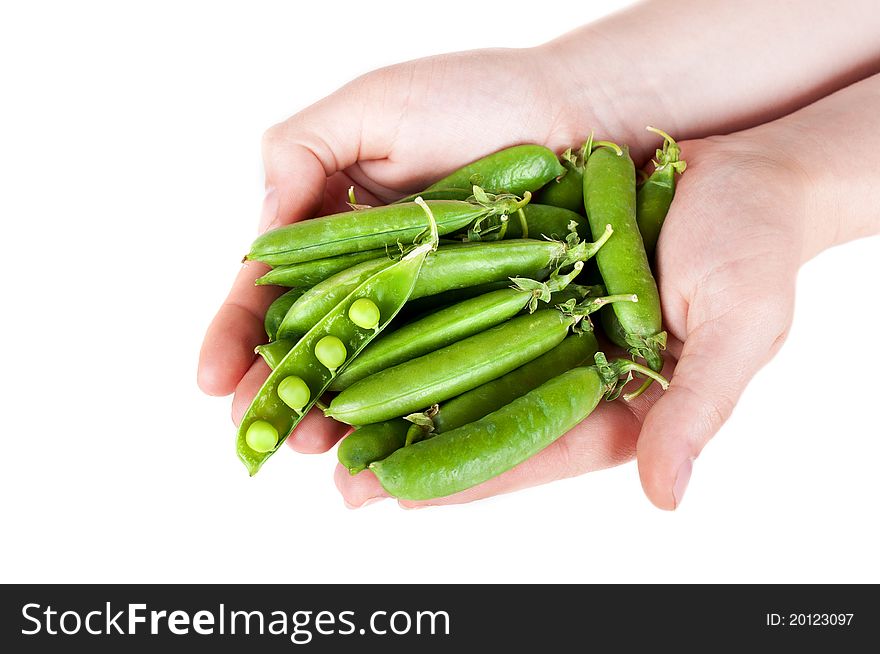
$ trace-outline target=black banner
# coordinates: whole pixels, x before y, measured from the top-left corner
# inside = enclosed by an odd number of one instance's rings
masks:
[[[444,652],[456,647],[485,644],[514,651],[555,651],[564,646],[583,650],[617,643],[627,651],[636,646],[673,647],[678,651],[712,651],[712,642],[730,647],[760,644],[775,646],[846,647],[880,636],[880,607],[874,586],[586,586],[510,585],[504,586],[418,585],[370,586],[362,585],[198,585],[21,585],[0,587],[0,646],[7,652],[31,651],[52,652],[81,647],[90,652],[118,652],[121,645],[136,644],[161,652],[192,651],[193,646],[259,652],[336,652],[342,647],[382,648],[382,652]]]

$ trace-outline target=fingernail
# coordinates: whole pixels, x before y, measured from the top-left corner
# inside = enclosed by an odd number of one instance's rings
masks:
[[[679,467],[673,488],[673,494],[675,509],[679,506],[682,500],[688,485],[692,472],[694,457],[689,457]]]
[[[260,216],[259,229],[261,233],[266,231],[273,227],[277,217],[278,208],[279,204],[276,189],[271,186],[267,188]]]

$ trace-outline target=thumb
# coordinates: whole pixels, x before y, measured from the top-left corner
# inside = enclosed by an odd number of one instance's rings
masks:
[[[363,112],[366,103],[359,97],[363,84],[357,80],[268,130],[263,136],[262,149],[266,181],[266,197],[260,221],[261,232],[311,216],[321,207],[328,177],[353,165],[365,155],[362,139]],[[384,157],[380,144],[371,144],[369,155],[372,159]]]
[[[743,279],[707,281],[688,311],[688,332],[669,388],[647,414],[636,446],[640,478],[646,495],[659,508],[673,510],[680,504],[690,478],[694,459],[727,419],[749,380],[776,352],[784,340],[791,322],[794,277],[775,277],[774,290],[743,299],[742,290],[766,288],[767,278],[746,284]]]

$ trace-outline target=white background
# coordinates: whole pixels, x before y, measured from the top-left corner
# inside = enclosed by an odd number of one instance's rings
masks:
[[[357,511],[345,509],[332,481],[335,453],[306,457],[285,449],[251,480],[235,457],[228,399],[201,396],[194,381],[202,333],[226,292],[255,229],[262,193],[259,141],[264,129],[369,69],[417,56],[476,47],[535,45],[625,3],[561,1],[545,5],[456,1],[436,5],[413,3],[141,3],[8,3],[0,15],[0,232],[3,435],[0,453],[0,581],[255,582],[879,581],[876,468],[880,453],[876,413],[879,238],[864,240],[825,253],[802,269],[794,329],[784,350],[754,380],[721,433],[698,460],[687,497],[677,513],[658,512],[643,497],[634,464],[471,505],[405,512],[389,501]]]

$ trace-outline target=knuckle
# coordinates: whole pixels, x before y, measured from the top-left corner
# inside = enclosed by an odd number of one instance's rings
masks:
[[[279,145],[283,142],[286,129],[286,123],[282,122],[274,125],[269,128],[263,133],[261,141],[262,151],[264,156],[268,156],[277,149]]]

